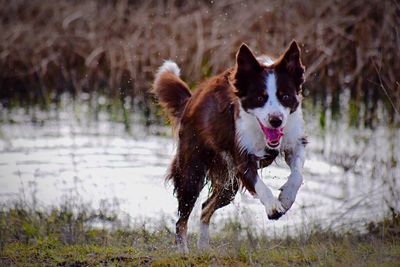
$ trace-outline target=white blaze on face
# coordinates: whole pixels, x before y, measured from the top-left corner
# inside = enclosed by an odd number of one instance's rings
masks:
[[[256,108],[250,111],[251,113],[255,115],[260,122],[266,127],[273,128],[268,121],[271,116],[276,116],[282,118],[282,123],[281,127],[284,127],[287,121],[288,116],[290,113],[290,109],[282,105],[279,101],[277,97],[277,87],[276,76],[273,72],[268,75],[266,81],[266,87],[268,98],[267,102],[262,107]]]

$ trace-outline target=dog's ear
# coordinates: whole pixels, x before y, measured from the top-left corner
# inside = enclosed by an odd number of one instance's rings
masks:
[[[304,81],[304,73],[305,69],[301,61],[301,54],[300,49],[296,41],[294,40],[293,40],[283,55],[277,60],[276,64],[276,68],[278,71],[282,71],[286,72],[291,76],[292,76],[297,86],[300,86]]]
[[[239,49],[236,56],[236,65],[234,75],[235,82],[234,84],[236,88],[236,96],[243,97],[247,95],[249,89],[254,82],[254,77],[261,72],[262,68],[261,66],[249,48],[246,44],[242,44]]]
[[[261,67],[255,56],[253,54],[249,47],[245,44],[243,43],[240,47],[237,53],[236,58],[236,63],[237,73],[244,74],[248,74],[254,72],[258,72],[261,68]]]

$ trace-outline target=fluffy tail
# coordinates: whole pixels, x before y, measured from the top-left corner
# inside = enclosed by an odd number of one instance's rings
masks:
[[[167,112],[169,117],[176,126],[182,116],[182,114],[187,103],[191,96],[191,93],[187,85],[179,78],[180,70],[176,63],[172,61],[168,60],[160,67],[155,77],[153,88],[153,92],[157,98],[159,103]]]

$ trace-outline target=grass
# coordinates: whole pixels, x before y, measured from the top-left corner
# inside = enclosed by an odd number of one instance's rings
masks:
[[[185,255],[175,252],[173,232],[161,222],[155,229],[150,230],[145,226],[123,225],[115,216],[83,209],[73,211],[70,206],[45,212],[29,209],[20,205],[9,208],[4,208],[0,214],[1,245],[0,266],[135,266],[139,265],[154,266],[306,266],[400,266],[400,216],[394,215],[379,223],[367,224],[364,233],[354,230],[338,233],[316,228],[308,235],[278,237],[270,238],[262,234],[257,234],[250,229],[243,229],[237,222],[229,222],[219,231],[212,235],[211,251],[199,252],[195,249],[196,234],[190,234],[191,253]],[[93,221],[105,223],[102,227],[94,226]]]
[[[399,266],[400,256],[400,245],[388,242],[354,242],[345,240],[343,241],[310,243],[300,247],[295,245],[289,246],[282,245],[261,247],[255,250],[244,247],[237,251],[233,250],[225,251],[216,250],[206,253],[191,252],[187,255],[182,255],[171,250],[163,251],[150,251],[129,247],[116,247],[89,245],[71,245],[67,246],[48,242],[33,245],[19,244],[11,244],[7,246],[0,261],[1,265],[27,266],[31,265],[44,266],[83,266],[116,265],[136,266],[140,265],[163,266],[248,266],[252,265],[265,266],[302,266],[306,265],[327,266]],[[272,239],[271,244],[277,243]]]

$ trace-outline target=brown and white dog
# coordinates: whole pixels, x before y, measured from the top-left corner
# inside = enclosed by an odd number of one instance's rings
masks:
[[[174,61],[166,61],[159,69],[154,82],[153,91],[162,107],[167,111],[178,133],[178,142],[177,151],[166,178],[173,181],[178,201],[179,219],[176,224],[176,242],[183,251],[187,251],[187,225],[189,216],[199,195],[207,180],[211,182],[212,192],[208,199],[202,204],[202,210],[198,248],[208,248],[209,238],[208,228],[212,214],[218,209],[230,203],[234,198],[241,185],[264,204],[269,219],[279,219],[292,205],[303,180],[301,172],[304,162],[305,139],[301,106],[301,87],[304,80],[304,67],[301,62],[298,44],[294,40],[283,54],[276,61],[264,56],[256,58],[246,44],[241,45],[237,53],[235,66],[201,83],[196,91],[192,94],[187,85],[179,78],[180,70]],[[271,164],[281,151],[292,172],[283,187],[277,200],[272,193],[259,176],[257,170]]]

